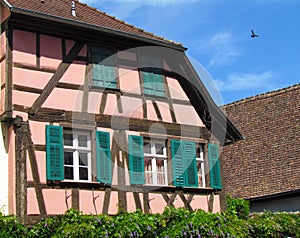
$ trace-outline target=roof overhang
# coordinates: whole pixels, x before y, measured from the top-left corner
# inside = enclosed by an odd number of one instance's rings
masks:
[[[28,17],[41,19],[67,25],[74,27],[95,31],[102,33],[108,34],[112,34],[116,36],[143,42],[147,44],[155,45],[159,46],[166,47],[181,51],[186,51],[187,48],[175,43],[170,42],[162,40],[148,38],[146,37],[117,30],[110,28],[104,27],[79,21],[51,15],[30,10],[21,8],[15,7],[10,4],[6,0],[2,0],[2,1],[12,14],[28,16]]]

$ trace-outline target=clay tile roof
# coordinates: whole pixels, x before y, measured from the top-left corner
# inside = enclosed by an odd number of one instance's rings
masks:
[[[300,122],[300,83],[289,87],[247,98],[224,106],[227,116],[245,136],[245,140],[223,148],[222,156],[224,167],[224,180],[226,192],[236,197],[251,198],[255,198],[274,195],[288,192],[300,189]]]
[[[76,17],[73,17],[71,13],[71,0],[43,0],[45,1],[37,0],[6,0],[7,4],[11,5],[11,10],[17,9],[27,11],[29,11],[59,18],[78,22],[87,24],[128,34],[137,36],[155,41],[162,42],[179,47],[185,49],[181,44],[164,38],[145,31],[132,25],[128,24],[123,21],[116,18],[89,6],[78,1],[79,0],[75,1],[76,5]]]

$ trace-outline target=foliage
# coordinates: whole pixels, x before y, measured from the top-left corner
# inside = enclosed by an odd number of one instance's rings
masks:
[[[25,237],[27,233],[27,228],[18,222],[16,218],[13,216],[3,216],[0,212],[0,237],[7,238],[5,237],[14,238]]]
[[[233,198],[229,195],[227,195],[226,199],[227,207],[227,211],[235,214],[241,219],[247,219],[249,215],[250,211],[250,206],[249,201],[245,200],[241,198]]]
[[[252,214],[244,218],[240,218],[240,214],[235,210],[231,209],[221,214],[217,213],[215,214],[199,210],[192,212],[182,208],[167,207],[162,214],[145,214],[140,211],[129,213],[121,213],[115,216],[101,215],[96,216],[90,215],[85,215],[78,211],[71,209],[64,214],[46,218],[41,221],[32,228],[28,229],[17,221],[15,217],[0,215],[0,237],[25,237],[34,238],[41,237],[64,238],[79,237],[83,238],[106,237],[128,238],[133,237],[159,238],[194,237],[294,237],[300,237],[300,213],[277,213],[265,212],[257,214]]]

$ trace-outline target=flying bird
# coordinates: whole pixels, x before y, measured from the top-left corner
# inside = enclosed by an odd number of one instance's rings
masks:
[[[255,33],[252,29],[251,31],[251,36],[252,38],[259,37],[259,35],[255,34]]]

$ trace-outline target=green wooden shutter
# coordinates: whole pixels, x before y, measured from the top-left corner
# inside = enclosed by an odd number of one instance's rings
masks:
[[[144,84],[144,93],[150,95],[154,95],[153,85],[152,74],[151,72],[142,72]]]
[[[129,145],[128,143],[129,149],[129,165],[130,183],[133,184],[143,184],[145,183],[144,174],[144,154],[143,143],[143,139],[141,136],[137,136],[129,135]]]
[[[182,145],[181,141],[177,140],[172,140],[171,143],[172,158],[173,174],[173,182],[174,186],[181,187],[185,186],[184,185],[184,166],[183,162],[184,160],[184,156],[183,152]]]
[[[108,88],[117,88],[117,82],[113,56],[113,50],[109,48],[92,46],[92,62],[93,60],[92,76],[94,84],[94,86],[96,86]]]
[[[64,179],[64,167],[63,146],[63,131],[61,126],[46,125],[46,170],[47,180],[57,180],[59,181]]]
[[[222,189],[221,173],[221,169],[219,157],[218,145],[216,144],[208,144],[208,153],[210,168],[210,184],[212,188],[218,189]]]
[[[110,134],[107,132],[96,131],[96,148],[97,168],[97,180],[102,183],[111,184],[112,182],[112,167],[110,151]]]
[[[184,141],[183,143],[184,145],[183,150],[184,154],[185,172],[185,186],[192,187],[198,187],[198,180],[196,164],[196,149],[195,144],[194,142],[190,142]]]

